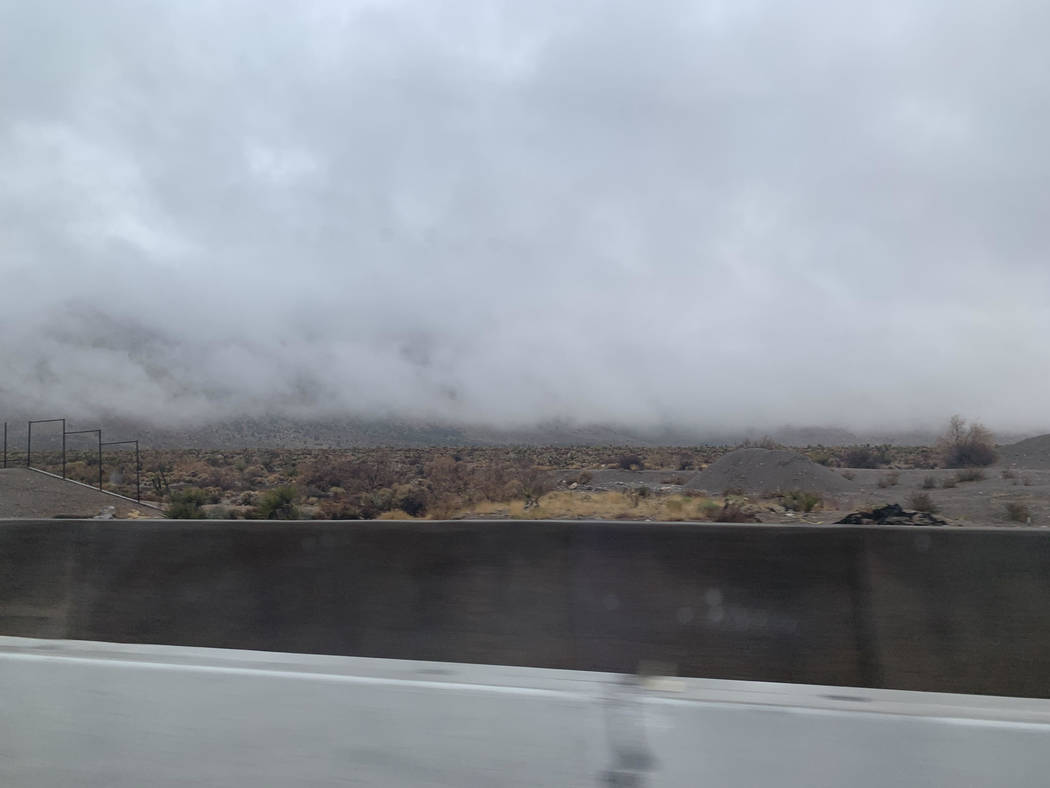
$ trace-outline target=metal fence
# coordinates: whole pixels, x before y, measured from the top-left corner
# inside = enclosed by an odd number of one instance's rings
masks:
[[[94,486],[102,492],[115,492],[104,487],[106,449],[121,447],[134,447],[135,500],[141,502],[141,473],[142,469],[139,443],[138,439],[104,441],[102,428],[69,430],[67,419],[63,418],[29,419],[26,424],[24,457],[9,440],[10,432],[8,421],[3,423],[3,468],[22,466]],[[75,442],[88,435],[95,436],[90,449],[69,447],[71,437]],[[126,463],[121,460],[110,459],[110,464],[122,478]],[[42,430],[41,425],[60,425],[60,432]],[[34,439],[34,425],[37,433]]]

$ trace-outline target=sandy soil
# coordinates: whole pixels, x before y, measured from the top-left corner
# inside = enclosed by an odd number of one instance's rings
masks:
[[[764,522],[833,523],[850,513],[894,502],[911,511],[916,508],[911,498],[918,493],[928,495],[939,515],[955,526],[1023,526],[1050,527],[1050,436],[1000,448],[1002,459],[997,466],[983,469],[984,478],[976,481],[955,481],[960,471],[944,469],[927,470],[843,469],[823,467],[790,450],[743,449],[726,455],[704,471],[688,478],[688,472],[595,470],[589,483],[579,486],[580,491],[620,490],[645,485],[658,494],[674,494],[689,490],[705,490],[713,496],[721,496],[727,488],[742,488]],[[823,505],[816,511],[804,514],[787,511],[766,495],[779,489],[815,491],[823,496]],[[1025,507],[1031,519],[1019,522],[1009,518],[1006,504],[1019,504]],[[684,485],[666,483],[670,478],[687,475]],[[568,481],[580,472],[562,475]],[[935,486],[926,487],[928,478]]]
[[[916,493],[927,493],[939,510],[938,514],[954,524],[976,526],[1017,526],[1027,524],[1008,520],[1006,508],[1007,503],[1018,503],[1027,506],[1031,514],[1031,526],[1050,527],[1050,469],[1016,469],[1016,478],[1003,478],[1001,468],[989,468],[984,471],[986,478],[980,481],[957,482],[955,487],[942,488],[943,481],[953,479],[958,472],[953,470],[900,470],[896,485],[880,488],[879,481],[888,477],[889,471],[858,469],[854,471],[857,491],[826,497],[826,509],[807,518],[814,522],[833,522],[848,513],[887,503],[899,503],[907,509],[913,509],[908,500]],[[930,489],[922,489],[926,477],[934,478],[938,486]]]

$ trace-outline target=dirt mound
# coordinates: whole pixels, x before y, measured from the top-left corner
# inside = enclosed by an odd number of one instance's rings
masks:
[[[1015,465],[1021,468],[1042,469],[1050,469],[1050,435],[1042,435],[998,448],[1000,464],[1009,465]]]
[[[852,513],[835,524],[843,524],[858,525],[865,524],[892,525],[947,525],[947,521],[925,512],[907,511],[897,504],[889,504],[872,510]]]
[[[818,464],[801,454],[788,450],[775,450],[760,448],[743,448],[725,455],[688,481],[685,486],[690,489],[704,490],[715,493],[737,488],[749,493],[761,493],[794,490],[802,490],[825,493],[849,492],[856,489],[855,484],[838,473]]]

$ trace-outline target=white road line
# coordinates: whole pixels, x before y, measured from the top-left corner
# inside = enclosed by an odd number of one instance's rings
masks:
[[[137,668],[146,670],[188,672],[256,677],[273,677],[349,684],[383,686],[398,686],[411,688],[464,690],[482,693],[553,698],[572,700],[593,700],[599,695],[540,688],[430,680],[403,679],[387,677],[375,677],[315,672],[305,672],[262,668],[230,667],[184,663],[172,663],[105,658],[96,658],[50,655],[0,654],[0,661],[23,662],[38,664],[72,664]]]

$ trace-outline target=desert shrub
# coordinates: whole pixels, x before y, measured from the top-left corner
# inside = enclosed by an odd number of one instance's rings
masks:
[[[451,519],[458,511],[461,503],[455,496],[444,496],[432,502],[428,508],[428,517],[433,520],[446,520]]]
[[[590,483],[593,478],[593,474],[588,471],[581,471],[577,476],[575,481],[579,485],[586,485]]]
[[[932,475],[926,475],[921,484],[922,489],[933,489],[937,487],[937,478]]]
[[[943,478],[941,482],[941,487],[946,489],[953,488],[957,486],[957,479],[953,476]]]
[[[343,520],[356,520],[367,519],[362,516],[361,509],[354,504],[346,501],[330,501],[322,502],[318,515],[320,519]],[[252,508],[251,512],[255,512]]]
[[[748,438],[739,445],[738,448],[761,448],[771,450],[776,450],[786,448],[767,434],[758,440]]]
[[[758,518],[752,513],[745,510],[740,504],[733,502],[726,502],[715,514],[714,521],[722,523],[752,523],[759,522]]]
[[[425,475],[434,497],[461,496],[466,493],[469,486],[469,465],[450,456],[439,456],[425,464]]]
[[[823,504],[823,499],[821,494],[817,492],[800,490],[796,490],[783,493],[779,496],[781,502],[786,510],[809,513]]]
[[[682,476],[675,475],[661,479],[661,484],[670,485],[680,485],[684,484],[685,480]]]
[[[722,508],[719,504],[712,500],[705,500],[700,504],[699,509],[700,515],[705,518],[710,520],[714,520]]]
[[[955,475],[956,480],[961,483],[964,482],[972,482],[981,481],[986,478],[985,472],[978,468],[966,468],[958,471]]]
[[[909,499],[909,505],[913,510],[932,514],[940,510],[929,494],[924,492],[914,492]]]
[[[849,447],[840,457],[840,464],[847,467],[872,469],[880,467],[890,461],[889,453],[885,447],[874,447],[870,445]]]
[[[1010,502],[1005,505],[1006,516],[1009,521],[1014,522],[1026,523],[1030,521],[1031,515],[1029,508],[1024,504],[1017,502]]]
[[[850,470],[845,470],[841,472],[841,476],[849,480],[854,480],[856,477],[856,473]]]
[[[223,490],[230,490],[236,488],[239,484],[241,480],[241,476],[232,469],[224,467],[214,467],[210,465],[205,465],[197,475],[200,484],[205,487],[217,488]]]
[[[644,464],[642,458],[637,454],[624,454],[617,458],[615,465],[621,469],[628,470],[639,470],[644,468]]]
[[[311,462],[302,463],[297,469],[296,480],[299,487],[309,495],[323,494],[336,487],[354,493],[373,490],[392,486],[400,480],[389,455],[383,452],[377,452],[364,458],[356,459],[349,457],[323,457]]]
[[[513,497],[516,493],[514,478],[515,472],[515,466],[509,462],[498,461],[484,464],[480,467],[473,467],[470,485],[472,492],[485,500],[494,501],[504,501]]]
[[[414,515],[411,515],[406,511],[398,509],[392,509],[382,513],[375,519],[384,520],[402,520],[409,519]]]
[[[1022,484],[1025,486],[1032,486],[1032,480],[1030,476],[1026,474],[1022,476]]]
[[[993,436],[990,431],[977,421],[967,426],[967,421],[957,414],[950,418],[948,429],[938,442],[942,463],[945,467],[954,468],[983,467],[993,464],[997,458]]]
[[[295,487],[290,485],[283,485],[265,492],[261,495],[253,513],[257,519],[282,520],[288,520],[297,519],[299,514],[295,503],[298,497],[298,493]]]
[[[897,485],[899,480],[899,472],[891,471],[881,476],[878,481],[877,486],[883,489]]]
[[[428,498],[425,490],[417,487],[403,487],[398,489],[392,502],[394,510],[398,510],[412,517],[419,517],[425,514],[427,508]]]
[[[741,497],[745,495],[744,489],[740,487],[727,487],[723,492],[723,497],[727,498],[732,497]]]
[[[204,519],[206,515],[203,507],[208,501],[207,493],[195,487],[187,487],[172,493],[169,497],[169,505],[165,513],[166,517],[172,519]]]
[[[524,460],[516,466],[511,484],[515,496],[523,498],[525,503],[525,508],[530,508],[536,505],[543,496],[554,489],[554,479],[550,473],[539,468]]]
[[[829,450],[821,448],[808,451],[808,455],[813,462],[825,466],[831,466],[835,464],[837,459],[833,453]]]
[[[153,468],[146,473],[145,478],[146,483],[153,491],[155,495],[162,498],[167,497],[170,493],[170,475],[172,471],[172,466],[160,463],[156,463]]]
[[[639,486],[630,487],[624,490],[624,494],[634,507],[637,507],[642,499],[647,499],[651,494],[651,489],[647,486],[641,485]]]
[[[1001,475],[1004,480],[1008,480],[1011,479],[1016,480],[1018,477],[1016,470],[1012,468],[1008,468],[1001,471]]]

